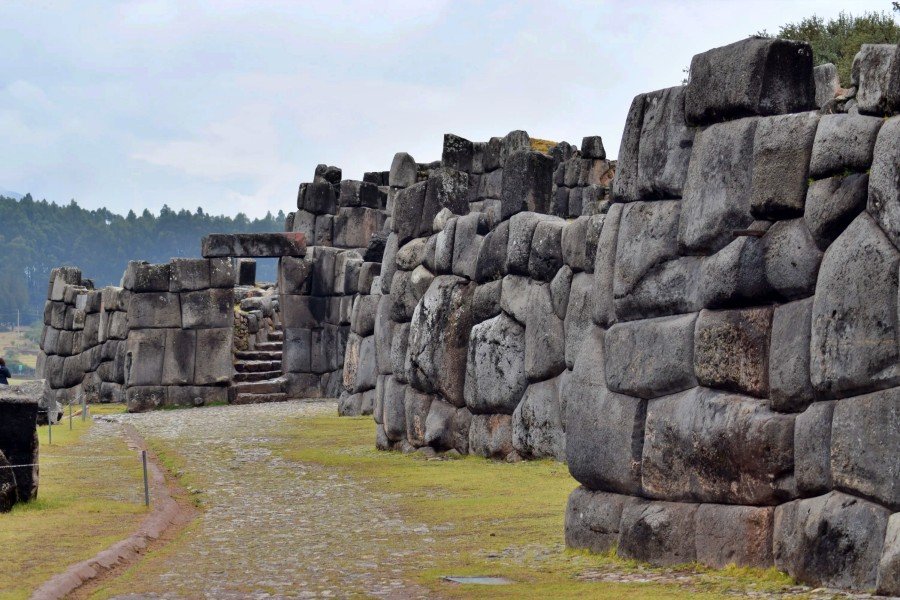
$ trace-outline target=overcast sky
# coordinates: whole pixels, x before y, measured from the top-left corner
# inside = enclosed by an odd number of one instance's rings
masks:
[[[693,54],[814,14],[830,18],[840,11],[889,10],[891,2],[770,1],[474,2],[456,0],[285,2],[5,2],[0,5],[0,189],[93,208],[104,206],[121,213],[169,207],[230,214],[242,211],[253,216],[294,208],[297,183],[310,180],[316,163],[342,166],[345,178],[360,178],[365,170],[386,170],[395,151],[408,151],[421,162],[440,159],[442,133],[453,132],[475,141],[525,128],[532,136],[580,144],[582,136],[601,134],[610,157],[617,153],[627,107],[636,93],[679,84]]]

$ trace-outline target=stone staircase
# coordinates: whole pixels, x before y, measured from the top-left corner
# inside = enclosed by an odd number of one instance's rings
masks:
[[[287,396],[284,390],[285,384],[282,373],[283,334],[280,330],[268,333],[269,341],[256,344],[255,350],[235,351],[235,374],[233,379],[232,394],[232,404],[249,404],[287,400]]]

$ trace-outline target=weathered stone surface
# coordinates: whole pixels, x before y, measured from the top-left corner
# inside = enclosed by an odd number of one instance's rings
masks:
[[[831,492],[826,495],[787,503],[775,508],[773,550],[776,567],[803,583],[841,588],[871,589],[875,587],[878,566],[890,514],[888,510],[873,503],[838,492]]]
[[[222,288],[180,293],[181,327],[188,329],[227,327],[233,325],[234,313],[234,293],[232,289]]]
[[[284,331],[284,347],[282,359],[282,370],[285,372],[306,373],[310,372],[311,350],[311,330],[307,328],[286,328]]]
[[[641,470],[643,491],[648,497],[686,501],[762,505],[776,504],[794,497],[794,417],[772,412],[766,402],[703,388],[694,389],[651,401],[647,413]],[[571,441],[572,420],[568,432]]]
[[[512,439],[514,448],[523,457],[537,458],[550,457],[561,461],[565,461],[565,435],[559,393],[560,377],[529,385],[513,414],[512,423]]]
[[[385,196],[378,188],[378,186],[368,182],[349,180],[340,181],[340,194],[338,200],[338,205],[342,207],[357,207],[382,208],[384,204]]]
[[[126,388],[126,407],[128,412],[143,412],[149,410],[157,409],[166,405],[167,399],[167,388],[159,386],[135,386]]]
[[[552,158],[539,152],[523,150],[511,152],[507,157],[503,168],[501,218],[506,219],[519,212],[527,211],[546,213],[549,207],[551,199],[553,164]]]
[[[444,134],[442,156],[442,164],[461,171],[471,171],[473,167],[473,156],[475,152],[474,146],[472,142],[455,134]]]
[[[566,367],[572,369],[584,339],[590,332],[593,324],[592,319],[593,306],[592,301],[592,296],[594,284],[593,277],[587,273],[576,273],[572,280],[564,323],[565,339],[565,359]]]
[[[759,118],[755,134],[752,171],[751,212],[757,218],[782,218],[788,216],[798,216],[802,214],[807,190],[808,168],[819,117],[817,112],[802,113]]]
[[[619,540],[621,518],[624,508],[641,501],[631,496],[593,491],[579,485],[570,495],[567,503],[565,521],[565,541],[567,547],[575,549],[586,549],[596,553],[604,553],[616,547]]]
[[[674,316],[616,324],[608,330],[605,337],[605,369],[607,385],[611,391],[649,399],[681,391],[698,385],[693,366],[694,330],[697,314]]]
[[[388,237],[385,244],[385,248],[382,260],[381,283],[381,290],[383,294],[390,294],[393,276],[396,270],[396,254],[399,249],[399,238],[393,231]]]
[[[753,236],[740,236],[713,255],[702,259],[699,264],[698,299],[701,305],[710,308],[719,308],[745,304],[759,304],[766,300],[776,296],[767,279],[765,258],[766,242],[761,238]],[[764,227],[757,227],[755,223],[750,227],[765,231]],[[685,262],[690,259],[680,259]]]
[[[390,356],[393,374],[398,381],[402,383],[407,383],[406,360],[408,351],[410,323],[396,323],[393,329],[392,343],[391,347]]]
[[[831,440],[831,469],[835,486],[875,500],[896,512],[900,509],[900,428],[900,388],[894,388],[839,401],[835,404]]]
[[[646,101],[646,94],[638,94],[633,100],[628,111],[620,145],[617,167],[611,188],[612,200],[619,202],[627,202],[639,199],[637,188],[640,144]]]
[[[156,328],[178,328],[182,326],[179,294],[163,292],[132,293],[129,303],[128,310],[129,327],[133,329]]]
[[[469,453],[469,435],[472,418],[472,414],[466,407],[456,409],[451,426],[452,448],[464,455]]]
[[[418,168],[416,163],[412,156],[405,152],[395,153],[389,173],[388,184],[392,187],[408,187],[414,185],[417,179],[417,172]]]
[[[126,377],[125,382],[128,386],[158,385],[162,377],[162,369],[165,351],[166,330],[161,329],[149,330],[130,331],[127,343]]]
[[[393,282],[391,286],[391,295],[393,302],[391,313],[391,317],[394,321],[401,322],[406,322],[410,320],[416,305],[418,301],[418,297],[412,284],[410,271],[396,270],[393,276]]]
[[[437,273],[442,274],[452,274],[456,224],[458,217],[449,218],[441,231],[435,235],[435,268]]]
[[[170,264],[170,270],[169,291],[173,292],[203,290],[210,287],[209,261],[205,259],[197,259],[173,258]]]
[[[692,562],[696,560],[695,539],[695,515],[698,505],[672,502],[633,502],[623,508],[620,526],[620,536],[617,551],[620,556],[639,560],[659,565],[674,565]]]
[[[822,395],[828,397],[845,396],[900,385],[900,350],[898,346],[898,267],[900,263],[900,252],[892,245],[867,214],[861,214],[827,250],[819,272],[816,296],[813,305],[810,370],[813,386]]]
[[[813,72],[815,87],[815,103],[817,107],[822,108],[829,102],[834,99],[841,89],[837,68],[834,64],[830,63],[814,66]]]
[[[467,353],[472,322],[472,298],[476,285],[456,276],[437,276],[416,308],[411,322],[407,358],[410,368],[407,374],[412,384],[420,389],[439,394],[442,398],[456,406],[464,406],[464,383],[467,371]]]
[[[136,292],[165,292],[169,290],[170,264],[151,264],[144,261],[129,261],[123,276],[121,287]],[[81,274],[78,270],[76,278],[71,276],[67,278],[59,275],[54,281],[51,299],[55,301],[62,301],[66,284],[73,285],[81,285]]]
[[[799,494],[806,496],[827,493],[832,487],[832,480],[830,463],[832,428],[832,420],[835,401],[824,401],[814,403],[796,417],[794,436],[795,474]]]
[[[396,261],[397,267],[403,270],[411,271],[423,263],[427,242],[429,238],[416,238],[403,245],[397,252],[396,257]]]
[[[547,284],[535,281],[525,277],[514,275],[507,275],[502,279],[501,292],[501,307],[504,312],[520,323],[525,324],[528,315],[529,307],[530,291],[532,287],[545,287],[549,285]]]
[[[561,241],[562,231],[565,225],[565,221],[549,220],[541,220],[535,227],[534,234],[531,241],[531,249],[528,264],[528,272],[532,278],[543,281],[550,281],[563,264]]]
[[[195,361],[194,383],[202,385],[227,383],[231,381],[234,371],[232,353],[233,328],[225,328],[205,329],[197,330],[197,342],[198,354],[202,352],[202,358]]]
[[[426,422],[433,399],[431,395],[416,390],[411,386],[407,386],[405,392],[405,398],[404,402],[406,425],[406,432],[407,440],[415,447],[425,446]]]
[[[815,136],[815,140],[809,166],[809,176],[816,179],[842,174],[847,170],[865,172],[871,165],[876,138],[883,123],[883,119],[855,114],[831,114],[821,116]]]
[[[808,298],[775,307],[773,315],[769,349],[769,387],[773,410],[787,412],[801,412],[815,399],[810,377],[810,348],[813,298]]]
[[[893,113],[900,109],[900,53],[900,47],[894,44],[863,44],[853,61],[852,70],[853,83],[857,86],[856,100],[860,113],[880,115]]]
[[[698,506],[695,514],[696,560],[702,564],[715,568],[723,568],[730,564],[754,567],[765,569],[773,566],[772,545],[774,508],[768,507],[734,506],[714,504],[703,504]]]
[[[18,500],[17,484],[12,466],[3,454],[2,450],[0,450],[0,513],[5,513],[11,511],[13,506]]]
[[[584,158],[599,159],[605,159],[606,155],[601,136],[587,136],[582,138],[581,153]]]
[[[734,121],[712,125],[696,134],[693,151],[684,188],[678,237],[679,249],[685,254],[712,253],[722,248],[732,241],[734,231],[745,229],[754,221],[750,211],[752,183],[753,145],[758,119],[747,118]]]
[[[476,414],[497,412],[509,415],[515,410],[527,385],[525,370],[525,329],[504,313],[496,317],[474,326],[471,330],[465,379],[464,393],[466,405],[472,413]]]
[[[488,282],[478,286],[474,293],[472,301],[472,320],[474,324],[480,323],[500,314],[501,310],[500,302],[501,298],[502,280]]]
[[[39,460],[39,446],[37,432],[38,411],[43,386],[26,383],[12,386],[4,386],[0,391],[0,465],[13,467],[0,469],[0,513],[6,512],[15,501],[27,502],[37,498],[39,478],[37,464]]]
[[[788,300],[811,295],[815,291],[816,278],[822,258],[822,253],[817,246],[802,218],[786,221],[780,221],[770,226],[763,239],[763,257],[765,265],[766,280],[769,287],[779,298]]]
[[[382,421],[386,435],[388,439],[395,442],[405,439],[406,433],[405,391],[407,386],[399,382],[393,376],[388,376],[385,381],[385,386],[383,400],[383,408]]]
[[[824,251],[856,217],[861,212],[867,207],[869,176],[863,173],[857,173],[842,177],[838,176],[816,181],[809,186],[805,207],[804,220],[819,248]]]
[[[475,270],[475,280],[481,283],[499,279],[506,274],[507,251],[509,236],[510,220],[501,223],[495,228],[485,235],[480,247]]]
[[[900,513],[895,513],[889,518],[882,556],[879,563],[876,592],[883,595],[892,596],[900,596]]]
[[[618,239],[618,233],[622,212],[623,204],[614,204],[610,209],[603,222],[598,239],[594,265],[594,286],[593,319],[596,324],[602,326],[608,326],[616,322],[616,309],[613,289],[614,283],[616,250]]]
[[[351,330],[356,333],[362,336],[368,336],[373,334],[375,330],[375,321],[378,304],[382,296],[368,295],[360,295],[355,297],[351,317]]]
[[[697,379],[701,385],[748,394],[759,397],[766,397],[768,393],[768,370],[769,336],[773,311],[771,307],[756,308],[730,311],[702,311],[697,321],[694,343],[694,366]]]
[[[427,227],[423,228],[421,222],[425,201],[427,182],[420,182],[398,191],[394,199],[392,218],[392,227],[397,236],[400,247],[413,239],[430,233],[431,221],[427,222]]]
[[[569,298],[573,273],[571,269],[565,264],[556,274],[550,282],[550,293],[555,314],[561,319],[565,319]]]
[[[539,221],[550,217],[532,212],[523,212],[515,215],[509,220],[509,227],[508,242],[506,254],[506,271],[511,274],[528,275],[528,269],[534,232]]]
[[[453,213],[459,215],[465,215],[469,210],[467,199],[469,184],[469,178],[466,173],[449,168],[442,167],[431,171],[428,179],[424,205],[422,210],[420,231],[419,235],[431,235],[434,219],[443,208],[447,208]]]
[[[453,424],[457,409],[451,404],[435,398],[432,400],[425,423],[425,444],[439,450],[447,450],[454,447]]]
[[[211,234],[204,237],[202,241],[202,255],[206,258],[222,257],[249,258],[257,258],[291,256],[304,256],[306,252],[307,241],[303,234],[294,232],[282,232],[280,233],[247,233],[225,234]]]
[[[476,414],[471,416],[471,422],[469,430],[469,452],[474,455],[481,456],[487,458],[504,459],[515,450],[512,443],[512,417],[508,414]]]
[[[424,295],[435,278],[435,276],[423,266],[420,265],[413,270],[410,274],[410,286],[416,300],[420,300]]]
[[[626,296],[652,267],[677,255],[677,238],[681,201],[653,201],[651,202],[635,202],[625,205],[622,211],[615,255],[614,295],[617,299]]]
[[[561,245],[564,263],[575,271],[593,271],[594,254],[589,254],[587,236],[591,217],[582,216],[566,223],[561,236]]]
[[[638,154],[638,168],[637,195],[641,199],[681,197],[692,148],[695,130],[685,125],[684,100],[685,86],[677,86],[645,94],[645,102]]]
[[[565,333],[563,320],[554,312],[549,285],[531,285],[527,299],[528,307],[525,324],[525,372],[529,381],[539,381],[557,375],[565,369]]]
[[[477,264],[483,240],[482,234],[488,232],[488,222],[485,214],[477,212],[457,218],[454,234],[452,270],[455,275],[475,280],[477,271]]]
[[[867,210],[895,246],[900,248],[900,116],[886,120],[877,138],[869,180],[869,193]]]
[[[687,121],[695,125],[704,125],[751,115],[772,115],[790,113],[813,109],[815,104],[815,90],[812,73],[813,68],[812,51],[808,43],[769,38],[752,37],[693,56],[690,68],[690,80],[686,88],[685,109]]]
[[[170,329],[166,330],[165,349],[161,379],[151,382],[166,385],[180,385],[193,383],[195,367],[195,357],[197,353],[196,340],[196,332],[190,330]],[[205,349],[201,349],[199,356],[200,360],[205,360]]]

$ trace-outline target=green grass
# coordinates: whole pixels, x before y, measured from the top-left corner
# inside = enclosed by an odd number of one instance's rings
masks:
[[[535,461],[510,464],[469,457],[452,460],[425,460],[417,456],[375,451],[373,424],[370,418],[321,417],[293,420],[286,429],[284,442],[275,449],[289,459],[312,462],[345,471],[369,487],[400,494],[396,507],[408,521],[428,524],[437,551],[422,559],[421,568],[405,575],[443,597],[540,598],[713,598],[734,597],[730,590],[774,591],[792,584],[789,578],[773,569],[765,571],[732,567],[717,571],[690,564],[673,570],[691,574],[687,583],[672,584],[600,582],[597,574],[612,573],[660,575],[664,571],[619,558],[612,553],[600,556],[563,549],[564,509],[568,495],[577,485],[564,466],[554,461]],[[447,575],[492,575],[510,578],[516,584],[501,586],[477,586],[449,584],[440,579]],[[402,550],[403,539],[395,536],[393,542]]]
[[[124,537],[135,528],[147,511],[141,503],[142,478],[140,464],[136,454],[119,438],[86,439],[84,435],[93,424],[75,417],[70,432],[67,419],[53,427],[53,444],[48,444],[48,427],[39,427],[40,455],[40,483],[38,499],[30,503],[16,505],[11,513],[0,515],[0,599],[5,600],[28,597],[35,588],[70,564],[90,557]],[[96,405],[91,407],[93,415],[124,411],[122,405]]]

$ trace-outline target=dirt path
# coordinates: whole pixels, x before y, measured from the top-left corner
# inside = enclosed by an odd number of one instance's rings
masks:
[[[288,418],[335,413],[335,403],[284,403],[159,412],[140,415],[124,415],[117,418],[134,426],[153,447],[164,449],[163,454],[177,453],[176,467],[183,472],[182,484],[198,489],[205,510],[184,534],[169,547],[151,554],[122,577],[98,592],[101,597],[130,598],[211,598],[344,597],[355,594],[397,598],[427,597],[427,591],[407,584],[401,577],[402,566],[428,553],[428,529],[404,522],[391,512],[391,499],[358,485],[348,477],[316,465],[288,461],[272,454],[268,447],[279,439]],[[401,551],[382,549],[385,532],[409,539]]]

